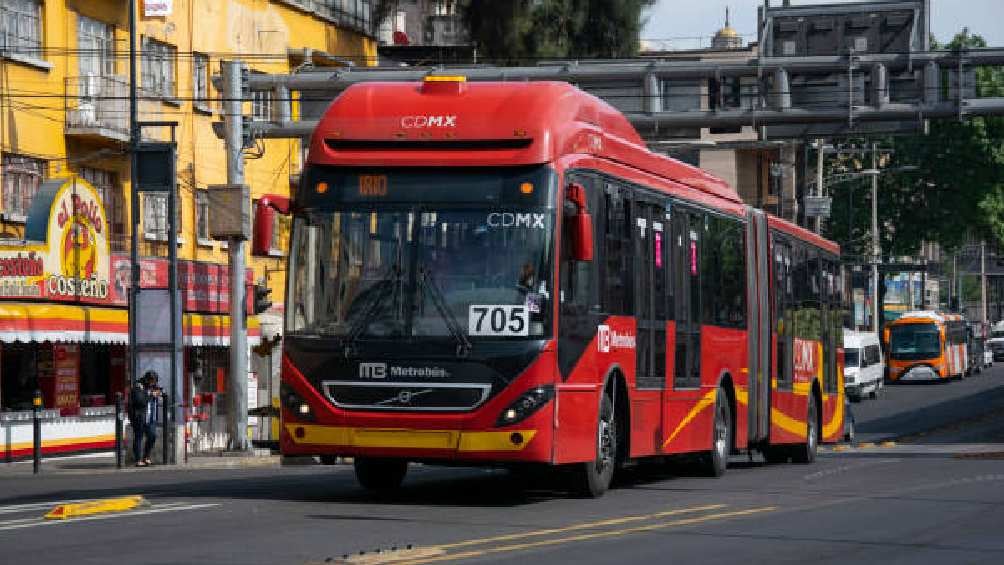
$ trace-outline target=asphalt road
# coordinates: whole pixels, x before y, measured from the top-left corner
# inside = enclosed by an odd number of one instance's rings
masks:
[[[226,470],[176,470],[152,469],[29,477],[0,474],[0,563],[322,563],[326,561],[364,563],[731,563],[1003,563],[1004,557],[1004,372],[1003,367],[986,376],[938,386],[889,386],[879,400],[854,405],[860,431],[878,438],[901,437],[897,444],[824,452],[814,465],[765,465],[737,457],[721,480],[689,476],[684,466],[643,466],[626,473],[617,487],[600,500],[570,499],[553,482],[526,486],[502,471],[413,467],[403,488],[394,494],[374,497],[357,487],[349,466]],[[131,512],[62,522],[42,521],[39,517],[56,501],[99,498],[142,493],[151,504]]]

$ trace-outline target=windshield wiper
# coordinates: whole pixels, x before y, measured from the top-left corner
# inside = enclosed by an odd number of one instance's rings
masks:
[[[456,356],[459,358],[466,358],[470,353],[472,349],[472,345],[461,329],[459,324],[456,319],[450,311],[443,296],[441,291],[436,284],[429,269],[422,269],[418,278],[418,282],[421,288],[429,290],[429,293],[435,306],[457,344]]]
[[[353,323],[344,341],[344,356],[349,359],[355,352],[355,345],[363,332],[369,325],[389,294],[398,286],[401,280],[402,271],[398,263],[390,266],[389,271],[376,282],[374,286],[380,286],[379,290],[363,312]]]

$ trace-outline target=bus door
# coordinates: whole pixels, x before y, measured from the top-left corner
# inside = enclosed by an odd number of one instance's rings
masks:
[[[666,230],[663,206],[651,202],[635,201],[634,252],[636,259],[634,277],[635,285],[637,329],[637,348],[636,381],[638,388],[665,389],[666,373],[666,276],[667,271],[665,238]]]
[[[771,352],[772,381],[771,386],[772,391],[770,403],[772,408],[785,409],[791,402],[791,392],[793,388],[793,364],[795,323],[792,314],[795,307],[794,280],[792,269],[793,254],[790,244],[774,236],[771,247],[773,272],[771,331],[773,338],[773,346]],[[781,438],[775,437],[772,428],[771,443],[778,443]]]
[[[770,317],[771,313],[769,288],[771,260],[767,246],[768,239],[766,214],[760,210],[750,209],[748,213],[746,258],[748,267],[747,272],[748,306],[748,441],[753,444],[768,440],[770,427],[770,346],[771,342]]]
[[[701,327],[701,283],[700,271],[701,235],[703,231],[703,214],[675,207],[672,220],[674,252],[673,261],[676,328],[676,344],[673,389],[697,389],[700,385]]]

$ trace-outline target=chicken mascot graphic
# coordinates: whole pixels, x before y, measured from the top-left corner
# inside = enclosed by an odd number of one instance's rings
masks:
[[[67,277],[83,279],[88,279],[95,273],[98,253],[94,229],[86,218],[80,215],[74,215],[63,235],[62,244],[62,274]]]

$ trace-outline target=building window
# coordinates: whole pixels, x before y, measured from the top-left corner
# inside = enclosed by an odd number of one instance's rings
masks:
[[[438,0],[434,2],[433,9],[433,15],[438,16],[456,16],[456,0]]]
[[[198,53],[193,53],[193,102],[196,108],[204,110],[209,110],[209,98],[208,91],[210,66],[209,65],[209,55]]]
[[[4,0],[0,5],[0,45],[5,51],[37,59],[42,59],[41,0]]]
[[[123,191],[119,184],[117,175],[113,172],[85,167],[80,167],[78,174],[82,178],[94,186],[100,197],[106,214],[108,225],[108,239],[113,251],[126,250],[125,240],[126,209]]]
[[[351,27],[358,30],[369,31],[371,12],[371,0],[316,0],[315,5],[317,10],[320,15],[347,27]]]
[[[198,189],[195,193],[196,215],[196,221],[197,239],[199,243],[211,243],[209,224],[209,200],[207,191]]]
[[[145,239],[161,241],[168,241],[168,193],[146,192],[143,196],[143,231]],[[176,204],[175,213],[176,230],[180,235],[182,231],[181,210],[181,201]]]
[[[24,156],[5,154],[2,159],[3,179],[2,204],[3,212],[8,219],[23,221],[28,213],[32,202],[45,176],[47,165],[46,161]]]
[[[82,16],[78,16],[78,41],[79,51],[78,58],[81,77],[92,76],[111,76],[115,74],[115,53],[114,26]]]
[[[175,73],[177,53],[176,47],[144,36],[142,49],[141,80],[142,86],[148,92],[166,98],[174,98],[176,94],[176,77]]]

